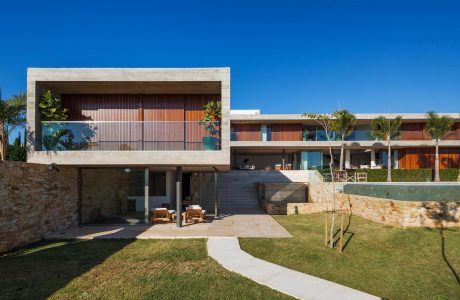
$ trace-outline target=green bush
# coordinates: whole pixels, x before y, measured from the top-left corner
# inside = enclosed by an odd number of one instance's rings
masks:
[[[425,182],[432,181],[434,177],[434,169],[392,169],[392,178],[393,182]],[[386,182],[387,178],[387,169],[359,169],[361,170],[349,171],[349,173],[360,172],[367,172],[368,182]],[[459,168],[453,168],[451,169],[440,169],[440,175],[441,181],[456,181],[458,177],[459,173]],[[329,173],[329,169],[323,169],[318,171],[322,174]]]

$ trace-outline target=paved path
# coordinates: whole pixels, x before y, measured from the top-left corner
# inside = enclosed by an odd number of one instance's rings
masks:
[[[177,228],[175,223],[148,225],[100,225],[76,227],[57,233],[52,233],[44,237],[47,239],[90,239],[101,238],[106,239],[115,238],[133,238],[140,239],[163,238],[192,238],[223,237],[272,237],[276,238],[291,237],[291,235],[278,223],[270,216],[263,212],[255,211],[250,213],[229,215],[218,219],[208,218],[207,223],[186,224],[181,228]]]
[[[260,259],[256,258],[241,250],[238,239],[236,238],[212,237],[207,240],[208,255],[212,257],[227,269],[240,274],[259,283],[294,297],[301,299],[351,299],[355,300],[366,299],[380,299],[376,297],[357,290],[352,289],[333,282],[322,279],[289,269]]]

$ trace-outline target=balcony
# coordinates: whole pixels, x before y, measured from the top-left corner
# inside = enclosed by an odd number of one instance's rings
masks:
[[[42,122],[42,151],[190,151],[221,150],[220,127],[219,122],[208,122],[204,124],[198,121],[150,121],[144,122],[134,121],[58,121]]]

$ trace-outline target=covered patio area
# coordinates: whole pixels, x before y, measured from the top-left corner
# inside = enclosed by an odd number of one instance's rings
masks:
[[[186,223],[182,228],[177,227],[175,223],[162,223],[151,225],[93,225],[74,227],[68,230],[58,233],[52,233],[44,237],[48,240],[59,239],[147,239],[196,238],[219,237],[257,237],[276,238],[291,237],[291,235],[277,222],[270,216],[261,211],[248,214],[241,214],[225,215],[219,218],[208,217],[205,223]]]

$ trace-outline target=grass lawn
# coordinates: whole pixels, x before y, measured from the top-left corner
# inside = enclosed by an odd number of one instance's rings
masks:
[[[324,245],[324,214],[313,215],[275,216],[273,217],[293,235],[292,239],[280,239],[240,238],[242,249],[257,257],[293,269],[329,280],[382,297],[393,299],[460,299],[460,286],[454,274],[443,258],[441,236],[439,230],[421,229],[400,229],[372,222],[356,216],[352,216],[347,236],[353,235],[342,254],[337,254],[335,250],[328,249]],[[460,276],[460,228],[444,230],[445,257]]]
[[[109,240],[45,242],[0,257],[0,299],[42,299],[50,297],[52,299],[73,299],[77,298],[92,299],[236,299],[244,298],[259,299],[291,299],[286,296],[234,273],[228,271],[206,255],[206,241],[203,239],[189,240]]]

